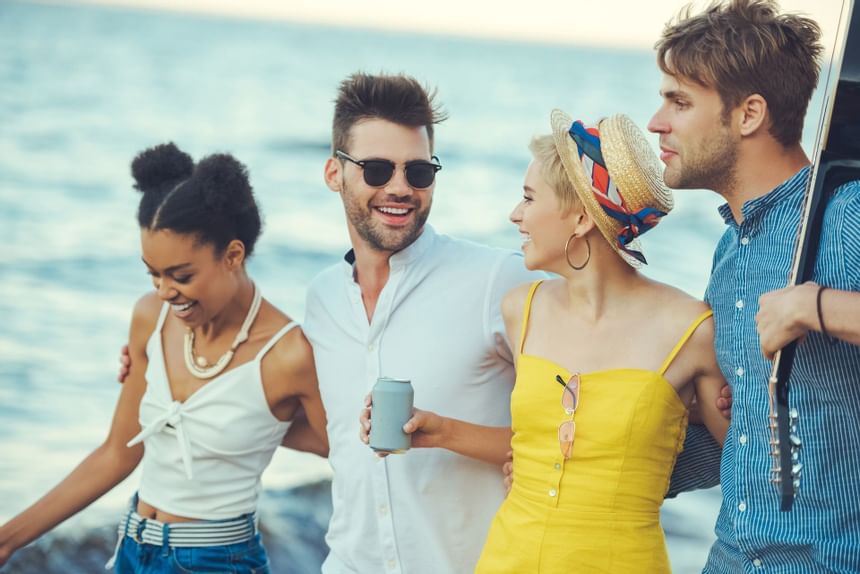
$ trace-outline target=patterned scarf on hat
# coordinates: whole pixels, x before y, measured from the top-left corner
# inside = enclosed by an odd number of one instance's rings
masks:
[[[586,128],[582,121],[576,120],[568,132],[576,144],[580,160],[592,183],[592,190],[595,198],[606,214],[623,224],[617,235],[617,245],[621,250],[642,263],[647,264],[645,257],[640,251],[627,247],[634,239],[655,226],[666,213],[651,207],[646,207],[634,213],[626,205],[622,194],[608,173],[601,149],[600,134],[596,128]]]

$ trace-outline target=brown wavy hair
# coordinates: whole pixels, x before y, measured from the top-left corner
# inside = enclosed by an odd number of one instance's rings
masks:
[[[722,101],[724,116],[750,95],[759,94],[766,100],[770,117],[769,133],[785,147],[796,145],[801,139],[804,116],[812,94],[818,82],[822,49],[820,28],[814,20],[798,14],[780,14],[778,4],[772,0],[716,0],[702,12],[693,16],[691,3],[682,9],[675,19],[667,23],[656,46],[658,65],[665,74],[685,78],[717,91]]]
[[[383,74],[373,75],[359,72],[349,76],[340,84],[336,100],[332,132],[332,153],[338,150],[348,151],[350,132],[353,125],[364,119],[383,119],[406,127],[426,127],[432,153],[434,138],[434,125],[446,119],[447,115],[435,101],[435,91],[424,87],[413,77],[403,74]]]

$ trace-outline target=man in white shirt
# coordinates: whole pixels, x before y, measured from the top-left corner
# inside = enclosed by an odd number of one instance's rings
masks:
[[[505,338],[500,303],[505,291],[535,277],[525,269],[520,254],[439,235],[426,222],[431,207],[438,161],[433,154],[433,126],[443,119],[426,90],[411,77],[355,74],[341,84],[335,108],[332,156],[324,166],[327,186],[342,197],[352,248],[340,263],[322,272],[309,287],[304,330],[313,346],[320,388],[328,419],[329,459],[333,469],[333,514],[326,539],[331,551],[323,566],[324,574],[363,573],[466,573],[474,570],[491,520],[503,498],[501,466],[505,453],[493,452],[460,454],[440,448],[414,449],[402,455],[379,458],[359,438],[358,416],[364,399],[379,376],[410,379],[414,388],[416,405],[470,423],[510,429],[509,399],[515,377],[511,353]],[[429,435],[417,432],[412,446],[435,446]]]

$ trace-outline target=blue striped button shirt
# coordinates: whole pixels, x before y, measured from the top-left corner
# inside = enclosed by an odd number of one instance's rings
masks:
[[[800,412],[797,433],[803,442],[798,459],[803,466],[799,490],[791,512],[780,512],[778,490],[769,481],[770,466],[768,418],[769,407],[767,386],[772,364],[762,356],[755,321],[760,295],[787,285],[810,168],[805,168],[771,192],[742,205],[743,222],[738,226],[726,204],[719,209],[729,227],[717,246],[706,299],[714,310],[716,351],[722,373],[732,386],[734,399],[731,426],[723,449],[720,477],[724,496],[716,527],[717,537],[704,571],[708,573],[836,573],[860,572],[860,347],[839,341],[833,343],[814,331],[799,345],[790,382],[789,403]],[[860,291],[860,181],[847,183],[836,191],[826,209],[814,281],[835,289]]]

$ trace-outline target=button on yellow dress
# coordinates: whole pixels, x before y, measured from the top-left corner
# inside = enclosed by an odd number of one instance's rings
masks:
[[[658,372],[639,369],[616,369],[580,374],[580,400],[574,415],[575,435],[570,459],[565,460],[559,446],[558,425],[569,419],[560,401],[565,388],[555,380],[558,375],[566,382],[572,374],[549,360],[522,353],[533,295],[540,282],[534,283],[528,293],[524,313],[515,387],[511,399],[514,463],[512,489],[493,520],[476,572],[482,574],[621,573],[654,574],[671,572],[659,512],[677,455],[682,450],[687,424],[687,409],[663,374],[699,324],[711,315],[710,310],[695,320],[671,352]]]

